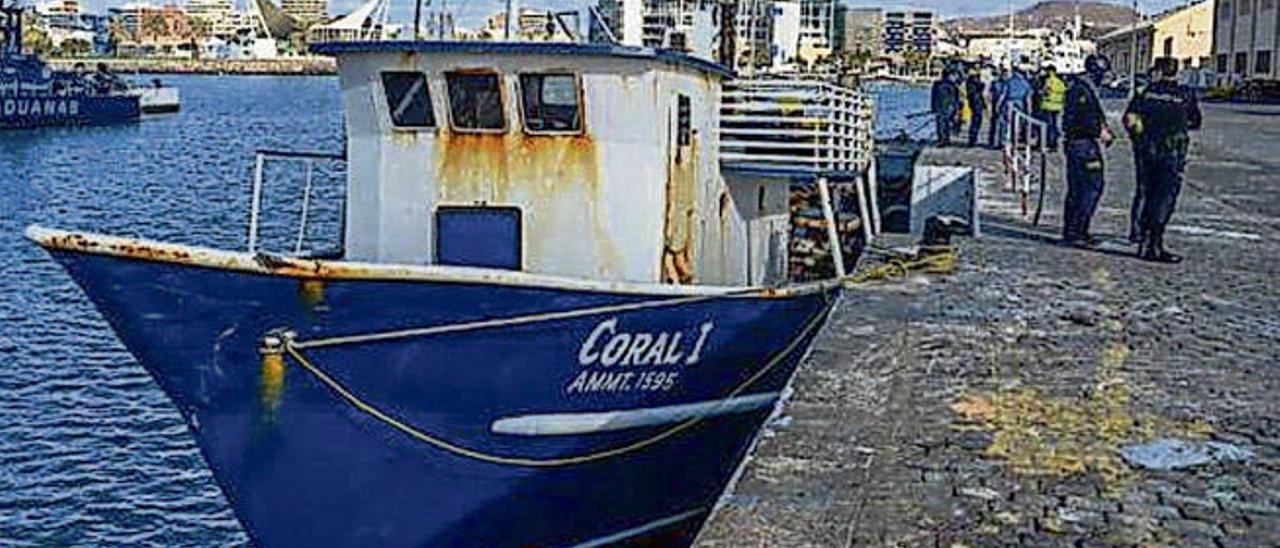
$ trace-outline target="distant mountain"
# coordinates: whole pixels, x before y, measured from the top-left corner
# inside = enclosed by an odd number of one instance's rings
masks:
[[[1093,0],[1084,0],[1077,2],[1070,0],[1047,0],[1015,13],[1015,24],[1018,29],[1038,28],[1064,29],[1073,24],[1078,8],[1083,24],[1085,38],[1092,38],[1133,23],[1137,17],[1136,13],[1129,7]],[[1008,29],[1008,15],[1004,14],[984,17],[970,17],[953,19],[945,23],[946,30],[952,34],[975,32],[998,32]]]

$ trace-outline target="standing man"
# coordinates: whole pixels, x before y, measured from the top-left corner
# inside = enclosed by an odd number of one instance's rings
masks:
[[[953,131],[952,126],[954,117],[959,107],[958,92],[951,80],[950,71],[944,71],[943,75],[933,84],[931,95],[931,109],[935,118],[937,146],[942,147],[949,146]]]
[[[1024,113],[1031,114],[1031,107],[1029,103],[1033,94],[1033,86],[1025,67],[1019,65],[1010,78],[1007,89],[1007,97],[1008,115],[1012,118],[1013,109],[1021,109]],[[1024,122],[1011,130],[1018,132],[1013,138],[1020,141],[1025,139],[1026,130]]]
[[[1040,94],[1040,102],[1039,106],[1043,121],[1048,125],[1048,148],[1057,150],[1060,133],[1059,120],[1064,109],[1068,87],[1066,83],[1057,73],[1056,68],[1052,65],[1047,65],[1045,69],[1045,73]]]
[[[978,66],[970,68],[966,84],[967,99],[970,110],[969,137],[969,147],[977,147],[980,140],[982,124],[986,109],[986,85],[983,81]]]
[[[956,67],[951,76],[951,82],[955,93],[957,108],[956,108],[951,127],[953,131],[953,138],[958,140],[963,136],[966,131],[970,113],[967,100],[967,95],[965,92],[965,73],[962,67]]]
[[[1090,233],[1091,221],[1105,186],[1105,167],[1102,150],[1115,140],[1099,100],[1098,89],[1110,68],[1106,58],[1092,54],[1086,61],[1087,76],[1073,78],[1064,98],[1062,126],[1065,142],[1064,150],[1067,163],[1068,190],[1064,210],[1063,240],[1065,244],[1080,247],[1093,247],[1097,242]]]
[[[1144,188],[1141,182],[1145,180],[1143,162],[1144,156],[1143,152],[1146,146],[1142,141],[1142,136],[1129,131],[1132,149],[1135,174],[1134,196],[1131,203],[1130,214],[1129,242],[1135,245],[1141,243],[1141,217],[1144,200]],[[1135,85],[1134,97],[1144,92],[1146,85],[1138,80]],[[1148,72],[1148,82],[1156,80],[1153,72]],[[1128,125],[1126,120],[1126,129],[1130,129]]]
[[[1132,98],[1125,115],[1125,125],[1134,139],[1141,160],[1138,184],[1142,185],[1143,199],[1139,231],[1139,258],[1148,261],[1166,263],[1180,263],[1183,257],[1167,251],[1164,245],[1165,229],[1175,208],[1182,181],[1190,141],[1189,132],[1201,128],[1202,116],[1194,93],[1177,83],[1178,62],[1171,58],[1159,58],[1153,66],[1153,83]]]
[[[1008,123],[1008,109],[1007,94],[1009,82],[1009,70],[1002,68],[997,77],[990,87],[991,103],[993,107],[992,118],[988,133],[988,140],[992,148],[999,149],[1003,147]]]

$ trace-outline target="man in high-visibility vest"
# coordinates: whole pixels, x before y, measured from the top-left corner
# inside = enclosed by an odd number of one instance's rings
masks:
[[[1040,92],[1040,100],[1039,109],[1045,122],[1048,126],[1047,144],[1050,149],[1057,149],[1060,131],[1059,126],[1059,119],[1065,106],[1068,87],[1066,83],[1058,74],[1054,66],[1048,64]]]

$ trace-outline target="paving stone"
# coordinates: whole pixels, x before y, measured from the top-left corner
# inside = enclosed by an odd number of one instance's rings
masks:
[[[1169,520],[1160,522],[1161,528],[1166,532],[1175,536],[1175,538],[1179,538],[1190,541],[1197,539],[1211,539],[1224,536],[1223,532],[1216,524],[1195,520]]]

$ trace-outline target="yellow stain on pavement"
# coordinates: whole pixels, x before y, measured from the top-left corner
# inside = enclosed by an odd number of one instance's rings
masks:
[[[1132,351],[1127,345],[1117,342],[1105,348],[1099,358],[1094,383],[1087,395],[1078,397],[1059,397],[1047,395],[1033,388],[1011,388],[988,394],[970,394],[960,398],[951,405],[959,420],[958,428],[991,432],[994,441],[982,451],[985,457],[1005,461],[1019,474],[1060,477],[1089,473],[1100,475],[1108,489],[1123,488],[1129,470],[1119,457],[1119,450],[1124,446],[1170,435],[1201,437],[1210,431],[1205,424],[1174,421],[1151,413],[1134,411],[1131,407],[1131,387],[1122,370]]]
[[[1109,291],[1116,288],[1116,283],[1109,270],[1102,267],[1095,267],[1090,270],[1090,276],[1094,286],[1105,291]]]

